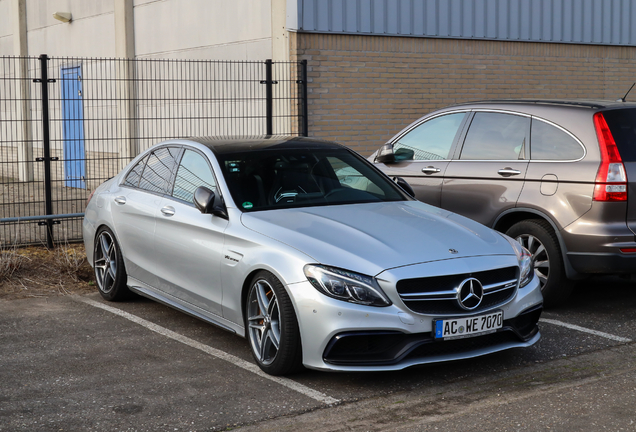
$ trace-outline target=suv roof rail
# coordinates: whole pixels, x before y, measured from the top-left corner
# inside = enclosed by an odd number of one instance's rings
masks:
[[[576,106],[584,108],[597,109],[605,108],[607,105],[599,102],[568,100],[554,100],[532,99],[495,99],[491,100],[482,100],[467,102],[459,105],[463,105],[485,103],[520,103],[533,104],[556,105]]]

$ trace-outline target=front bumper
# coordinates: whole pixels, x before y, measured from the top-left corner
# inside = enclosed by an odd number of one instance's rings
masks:
[[[449,356],[471,357],[482,353],[491,352],[492,348],[499,350],[506,347],[525,346],[539,336],[538,321],[542,311],[542,305],[523,312],[519,316],[504,321],[503,327],[496,332],[474,337],[444,341],[438,341],[430,334],[425,333],[413,334],[408,334],[400,332],[350,332],[337,335],[332,338],[324,353],[324,362],[333,365],[342,365],[375,366],[394,365],[407,361],[421,361],[427,363],[444,360]]]
[[[410,311],[396,295],[385,290],[394,303],[388,307],[373,307],[354,304],[326,297],[320,293],[308,282],[288,285],[295,306],[301,334],[304,366],[312,369],[336,371],[379,371],[398,370],[416,365],[469,358],[513,348],[532,346],[540,339],[537,323],[543,307],[538,278],[534,278],[526,287],[519,289],[513,299],[504,305],[492,308],[502,310],[504,315],[504,327],[495,333],[463,339],[444,341],[435,341],[432,336],[433,322],[438,316],[420,314]]]

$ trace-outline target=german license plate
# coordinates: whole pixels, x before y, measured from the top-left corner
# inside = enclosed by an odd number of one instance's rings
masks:
[[[441,339],[446,340],[471,337],[494,332],[503,326],[503,311],[498,311],[491,313],[482,315],[458,318],[433,320],[434,335],[435,339]]]

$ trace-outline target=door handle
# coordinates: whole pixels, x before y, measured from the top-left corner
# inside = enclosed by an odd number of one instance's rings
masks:
[[[166,206],[161,209],[162,214],[169,217],[169,216],[173,216],[175,213],[175,209],[171,206]]]
[[[114,197],[114,201],[118,204],[121,205],[126,204],[126,198],[123,196],[119,196],[115,198]]]
[[[509,168],[511,167],[507,167],[503,169],[500,169],[498,172],[499,175],[506,177],[517,175],[521,174],[521,171],[515,169]]]
[[[422,172],[429,175],[432,174],[439,173],[441,170],[438,168],[431,166],[427,166],[429,167],[422,168]]]

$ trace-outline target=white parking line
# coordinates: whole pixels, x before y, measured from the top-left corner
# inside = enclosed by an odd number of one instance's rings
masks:
[[[628,343],[633,341],[630,339],[606,333],[582,327],[572,324],[566,323],[556,320],[548,319],[544,318],[540,318],[540,322],[545,322],[551,324],[556,325],[583,332],[606,338],[615,341]]]
[[[172,331],[129,313],[83,297],[77,296],[73,296],[75,300],[79,301],[114,314],[140,325],[152,331],[189,346],[204,352],[219,359],[229,362],[236,366],[253,373],[261,377],[277,383],[318,401],[327,404],[339,403],[339,400],[328,396],[324,394],[287,378],[272,376],[265,373],[256,365],[224,352],[201,343]]]

